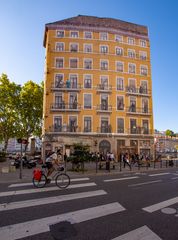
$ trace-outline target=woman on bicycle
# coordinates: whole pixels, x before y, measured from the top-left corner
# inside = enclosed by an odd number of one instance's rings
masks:
[[[46,158],[46,165],[48,169],[47,175],[47,179],[49,183],[51,180],[51,178],[49,178],[54,171],[58,168],[59,168],[59,166],[62,162],[62,156],[60,148],[59,150],[58,148],[57,152],[52,153],[49,157]]]

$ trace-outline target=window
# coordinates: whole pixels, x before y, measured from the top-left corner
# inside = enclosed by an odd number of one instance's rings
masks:
[[[101,46],[100,47],[100,52],[103,53],[108,53],[108,46],[103,46],[105,45]]]
[[[64,43],[60,42],[57,42],[55,48],[56,51],[64,51]]]
[[[84,109],[91,109],[92,108],[91,101],[91,94],[84,94]]]
[[[71,88],[77,88],[77,75],[76,74],[72,74],[71,76],[70,74],[70,84]]]
[[[77,117],[75,116],[69,116],[69,129],[68,127],[69,132],[76,132],[78,127],[77,124]]]
[[[100,40],[108,40],[108,34],[104,32],[100,33]]]
[[[147,53],[142,51],[140,51],[139,54],[141,60],[146,60],[147,58]]]
[[[101,76],[100,83],[101,81],[101,89],[104,89],[102,90],[107,89],[108,89],[108,77],[106,76]]]
[[[135,58],[135,51],[130,49],[128,51],[128,57],[131,58]]]
[[[143,98],[142,101],[142,113],[148,113],[148,99],[147,98]]]
[[[62,109],[63,103],[62,93],[60,94],[55,95],[55,108],[60,109]]]
[[[149,124],[148,120],[142,120],[143,134],[149,134]]]
[[[124,110],[124,97],[122,96],[117,96],[117,110]]]
[[[136,93],[136,83],[135,79],[129,79],[129,83],[128,90],[129,92]]]
[[[147,94],[148,92],[148,85],[147,81],[143,81],[145,80],[141,81],[141,83],[139,91],[141,94]]]
[[[62,116],[56,116],[58,117],[54,117],[54,131],[61,132],[62,130]]]
[[[100,65],[100,69],[103,70],[108,70],[108,61],[106,60],[101,60]]]
[[[87,69],[92,69],[92,60],[90,59],[84,59],[84,68]]]
[[[70,51],[73,52],[78,52],[78,44],[74,43],[73,43],[71,44],[70,45]]]
[[[78,106],[77,99],[77,93],[70,93],[69,98],[69,108],[72,109],[77,109],[77,104]]]
[[[64,37],[64,31],[60,30],[57,30],[56,32],[56,36],[60,38]]]
[[[141,75],[147,76],[148,72],[147,66],[142,66],[141,65],[140,70]]]
[[[133,134],[137,133],[137,128],[136,119],[130,119],[130,130],[131,134]]]
[[[78,66],[78,59],[73,58],[71,59],[70,60],[70,68],[77,68]]]
[[[136,112],[136,98],[134,97],[130,97],[130,103],[129,112]]]
[[[91,88],[92,82],[91,75],[85,75],[84,80],[84,88]]]
[[[123,69],[124,67],[122,62],[116,62],[116,71],[121,72],[123,72]]]
[[[119,47],[116,47],[116,55],[122,56],[123,54],[123,49]]]
[[[101,110],[108,110],[108,95],[106,94],[102,94],[101,97]]]
[[[117,118],[117,133],[124,133],[124,119],[122,118]]]
[[[145,47],[146,47],[146,40],[140,40],[140,46]]]
[[[115,41],[119,42],[123,42],[123,37],[119,35],[115,35]]]
[[[55,77],[55,87],[57,88],[60,87],[58,88],[63,87],[64,83],[63,76],[63,74],[56,74]]]
[[[71,31],[70,33],[70,37],[73,38],[78,38],[79,36],[79,32],[75,31]]]
[[[136,65],[131,63],[129,63],[129,73],[135,74],[136,72]]]
[[[84,32],[84,38],[88,39],[92,39],[92,32]]]
[[[117,90],[119,90],[123,91],[124,89],[124,79],[120,77],[118,77],[117,80]]]
[[[58,68],[63,68],[64,61],[63,58],[56,58],[55,61],[55,67]]]
[[[111,131],[111,126],[109,124],[108,118],[102,117],[101,120],[101,133],[110,133]]]
[[[85,53],[89,53],[92,52],[92,44],[84,44],[84,51]]]
[[[132,38],[128,37],[128,44],[133,45],[134,45],[135,41],[134,38]]]
[[[84,117],[84,132],[91,132],[91,117]]]

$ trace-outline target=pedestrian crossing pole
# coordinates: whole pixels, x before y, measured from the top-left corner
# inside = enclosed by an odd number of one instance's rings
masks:
[[[22,178],[22,140],[21,143],[21,152],[20,165],[20,176],[19,176],[21,180]]]

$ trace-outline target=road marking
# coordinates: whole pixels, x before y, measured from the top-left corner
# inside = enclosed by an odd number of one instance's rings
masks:
[[[33,186],[33,185],[32,181],[31,183],[22,183],[12,184],[8,186],[9,188],[16,187],[29,186]],[[82,181],[86,181],[91,179],[87,178],[73,178],[75,179],[70,179],[71,182]],[[51,183],[55,183],[54,179],[52,182],[51,180]]]
[[[108,204],[80,210],[72,212],[70,212],[58,215],[39,219],[34,220],[6,226],[0,228],[0,234],[1,238],[7,240],[11,240],[23,238],[34,235],[46,232],[50,231],[49,230],[49,226],[58,223],[62,221],[68,221],[72,223],[73,224],[82,222],[101,217],[120,212],[125,210],[125,208],[117,202],[113,202],[113,203]]]
[[[152,231],[146,226],[144,226],[129,232],[125,234],[120,236],[113,239],[111,240],[162,240],[161,238]]]
[[[41,205],[49,204],[53,203],[57,203],[70,200],[85,198],[103,195],[108,194],[103,190],[99,190],[95,191],[91,191],[78,193],[65,195],[61,195],[53,197],[44,198],[21,201],[15,202],[6,203],[0,204],[0,211],[4,211],[9,210],[22,208]]]
[[[174,177],[170,179],[174,180],[178,179],[178,177]]]
[[[0,197],[15,195],[26,194],[37,193],[42,192],[46,192],[60,190],[58,191],[62,190],[56,186],[54,187],[50,187],[38,188],[22,190],[14,191],[0,192]],[[70,185],[66,188],[69,189],[85,187],[95,186],[97,185],[93,182],[89,183],[77,184]]]
[[[169,199],[165,201],[163,201],[159,203],[153,205],[147,206],[149,207],[142,208],[143,210],[148,212],[151,213],[159,210],[163,208],[167,207],[176,203],[178,203],[178,197],[174,197],[176,198]]]
[[[135,177],[130,177],[118,178],[112,179],[104,180],[104,182],[108,182],[117,181],[121,181],[126,180],[140,178],[137,176],[133,176]]]
[[[151,184],[155,183],[162,182],[162,180],[157,180],[155,181],[150,181],[141,183],[133,184],[128,185],[129,187],[138,186]]]
[[[157,174],[153,174],[147,175],[151,177],[156,176],[167,175],[172,173],[159,173]]]

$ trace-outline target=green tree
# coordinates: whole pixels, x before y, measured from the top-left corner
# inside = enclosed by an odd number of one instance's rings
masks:
[[[16,123],[18,122],[18,115],[16,111],[19,105],[19,95],[21,88],[20,86],[15,84],[14,82],[10,82],[7,75],[6,74],[2,74],[0,78],[0,140],[5,142],[4,148],[5,152],[7,150],[8,140],[11,138],[16,136],[17,132],[17,127]]]
[[[33,135],[37,136],[41,136],[42,128],[42,121],[43,101],[43,83],[39,84],[35,83],[32,81],[27,81],[29,82],[25,83],[21,90],[20,95],[20,107],[18,108],[19,122],[18,128],[19,132],[18,133],[18,137],[22,137],[27,139],[29,141],[29,137]]]
[[[167,129],[166,132],[166,136],[170,136],[171,137],[175,136],[174,132],[171,130]]]

